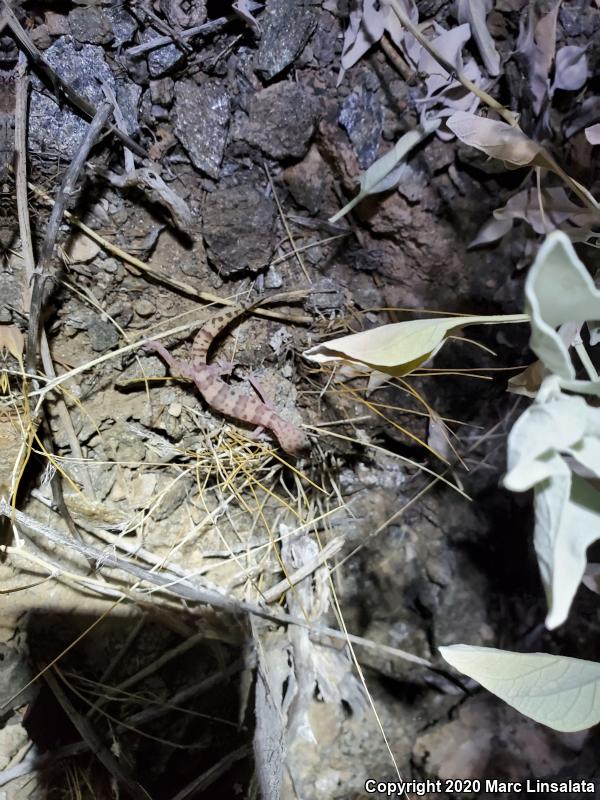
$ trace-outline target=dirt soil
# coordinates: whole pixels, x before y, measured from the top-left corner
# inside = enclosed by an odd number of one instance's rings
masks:
[[[366,376],[321,368],[301,357],[304,350],[334,336],[431,313],[502,314],[522,311],[524,275],[537,235],[522,221],[493,246],[468,249],[484,222],[532,178],[528,170],[510,170],[452,138],[433,136],[411,153],[401,185],[367,199],[337,223],[327,221],[356,194],[360,174],[417,122],[422,75],[410,74],[388,38],[343,74],[339,63],[350,9],[346,0],[268,0],[259,4],[178,0],[24,3],[15,10],[26,34],[60,77],[95,106],[116,102],[115,124],[146,151],[145,161],[108,131],[91,151],[59,234],[43,309],[43,324],[58,381],[39,410],[33,393],[27,418],[39,425],[14,503],[18,513],[3,533],[0,699],[0,798],[236,798],[347,800],[369,797],[364,781],[409,779],[595,780],[599,798],[598,731],[562,735],[527,719],[444,664],[436,648],[454,642],[599,659],[599,610],[592,593],[581,587],[568,624],[550,633],[543,627],[546,605],[532,545],[532,499],[501,489],[508,431],[528,401],[506,391],[506,379],[533,360],[524,326],[469,328],[470,341],[452,341],[419,373],[369,386]],[[218,338],[208,360],[230,362],[224,381],[256,402],[259,394],[292,426],[304,426],[311,447],[298,458],[286,453],[277,437],[212,408],[193,384],[142,343],[157,339],[187,365],[196,331],[229,303],[275,294],[286,298],[241,314]],[[63,94],[44,81],[29,58],[28,157],[33,250],[43,247],[52,199],[89,125]],[[530,5],[523,0],[497,0],[488,20],[505,67],[488,91],[522,114],[525,131],[547,141],[573,176],[593,192],[599,176],[580,129],[566,143],[556,131],[580,109],[581,96],[560,91],[544,132],[526,115],[530,100],[516,41]],[[0,322],[27,331],[27,281],[18,229],[14,170],[7,169],[0,183],[0,239],[5,250]],[[556,35],[561,44],[586,46],[591,77],[600,62],[600,11],[592,2],[562,0]],[[457,25],[453,2],[421,0],[419,16],[447,29]],[[453,433],[446,463],[429,450],[432,408]],[[0,48],[0,77],[15,67],[14,33],[5,28]],[[52,476],[60,476],[70,524],[52,491]],[[323,629],[353,633],[353,647]],[[461,788],[430,797],[475,797]]]

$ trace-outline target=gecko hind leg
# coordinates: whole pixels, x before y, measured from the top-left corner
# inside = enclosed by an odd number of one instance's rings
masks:
[[[183,377],[191,380],[193,376],[190,375],[190,371],[187,365],[178,360],[159,342],[152,340],[143,345],[143,349],[147,352],[153,352],[160,356],[169,368],[173,377]]]
[[[246,433],[247,438],[253,441],[258,441],[269,442],[270,438],[264,426],[259,425],[255,429],[251,431]]]
[[[234,362],[223,360],[216,360],[216,361],[205,366],[205,367],[210,373],[216,377],[221,377],[231,375],[232,372],[236,365]]]

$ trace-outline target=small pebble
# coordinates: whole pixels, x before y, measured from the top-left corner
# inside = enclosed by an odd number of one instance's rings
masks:
[[[168,412],[171,417],[179,418],[182,412],[182,407],[181,403],[177,402],[172,402],[168,408]]]
[[[155,312],[155,306],[151,302],[147,300],[142,299],[140,300],[136,300],[133,304],[134,312],[143,318],[152,316]]]

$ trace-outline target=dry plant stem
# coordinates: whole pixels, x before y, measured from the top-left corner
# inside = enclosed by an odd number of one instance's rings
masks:
[[[556,174],[579,198],[587,207],[595,211],[600,210],[600,205],[586,188],[566,173],[547,149],[543,147],[542,152],[547,164],[547,168]]]
[[[79,712],[75,708],[65,693],[56,676],[59,671],[55,668],[44,673],[44,677],[55,697],[82,738],[94,754],[116,781],[126,788],[134,800],[151,800],[150,796],[139,784],[125,767],[116,759],[105,745],[88,720]]]
[[[172,29],[149,8],[142,5],[139,9],[134,6],[130,9],[139,22],[138,10],[146,16],[144,21],[149,21],[150,25],[160,31],[169,39],[171,43],[179,46],[184,53],[189,54],[190,50],[189,46],[182,39],[177,31]]]
[[[78,552],[88,558],[92,558],[103,567],[124,571],[141,580],[151,583],[169,593],[187,600],[221,609],[234,615],[241,613],[254,615],[281,625],[293,624],[310,630],[312,635],[353,643],[430,668],[434,665],[429,661],[394,647],[378,644],[369,640],[325,626],[314,626],[304,620],[285,613],[269,611],[256,604],[239,600],[211,589],[196,585],[191,578],[184,578],[166,570],[159,573],[145,569],[127,560],[69,538],[61,533],[20,511],[11,509],[4,504],[0,508],[1,513],[15,520],[32,534],[41,535],[51,541]],[[81,579],[90,583],[85,577]]]
[[[342,537],[337,537],[328,543],[315,557],[274,586],[269,589],[262,592],[262,596],[268,604],[278,601],[282,595],[292,587],[310,575],[323,564],[327,560],[335,555],[342,548],[346,540]]]
[[[253,752],[253,748],[252,744],[246,744],[228,754],[193,781],[177,793],[171,800],[185,800],[191,796],[198,796],[198,793],[205,790],[229,770],[235,762],[250,756]]]
[[[278,210],[281,219],[295,256],[304,274],[306,279],[310,285],[312,282],[306,268],[304,261],[297,249],[293,235],[282,208],[277,193],[270,171],[266,162],[263,162],[263,167],[267,176]]]
[[[590,381],[595,382],[599,381],[599,375],[585,347],[581,338],[580,332],[579,331],[573,341],[574,348],[587,374]]]
[[[112,105],[114,113],[114,117],[117,128],[121,131],[126,133],[126,123],[125,119],[114,92],[107,82],[103,81],[102,86],[103,91],[108,102]],[[124,148],[124,164],[126,173],[130,173],[134,171],[135,167],[134,154],[126,145]]]
[[[13,547],[9,546],[5,547],[2,552],[16,559],[22,559],[46,571],[51,577],[59,579],[76,590],[83,588],[94,591],[107,598],[120,602],[126,599],[131,599],[124,590],[116,589],[109,585],[81,573],[69,571],[63,563],[50,559],[47,553],[37,546],[33,538],[23,533],[23,529],[17,527],[13,521],[13,528],[20,538],[30,544],[30,550],[21,545]]]
[[[403,26],[408,30],[421,45],[450,75],[455,77],[466,89],[474,94],[486,105],[494,110],[509,124],[517,130],[521,130],[517,120],[510,110],[505,107],[471,81],[440,53],[432,45],[419,29],[411,21],[401,8],[396,0],[383,0],[391,7]],[[547,161],[548,167],[560,177],[588,208],[598,210],[599,204],[587,190],[564,171],[549,152],[544,149],[544,156]]]
[[[100,698],[91,706],[86,715],[88,717],[94,714],[107,702],[112,701],[111,693],[116,694],[120,691],[128,689],[153,674],[163,666],[173,660],[184,654],[197,645],[206,640],[206,632],[201,630],[193,636],[186,639],[178,645],[164,653],[157,659],[126,679],[120,683],[106,690],[106,695]]]
[[[234,676],[245,667],[245,659],[238,659],[230,665],[198,683],[184,689],[172,696],[165,704],[146,708],[139,712],[128,717],[124,721],[129,727],[139,727],[163,716],[171,711],[173,706],[183,706],[193,698],[210,691],[223,682]]]
[[[19,228],[26,280],[24,284],[24,300],[27,307],[31,305],[30,282],[34,273],[35,257],[33,250],[28,202],[27,163],[26,152],[27,130],[27,106],[29,81],[25,72],[26,64],[21,53],[18,71],[15,116],[16,193]],[[86,492],[91,498],[95,495],[89,471],[84,461],[82,452],[65,402],[61,396],[56,400],[58,414],[70,445],[72,454],[81,460],[81,477]],[[54,378],[56,374],[51,356],[45,331],[42,326],[40,340],[40,352],[43,368],[47,377]],[[56,482],[60,482],[60,476],[56,476]],[[62,504],[64,512],[64,500],[61,496]]]
[[[90,119],[96,115],[97,109],[93,104],[74,90],[67,82],[63,80],[47,62],[21,25],[8,4],[5,0],[0,0],[0,32],[7,26],[15,38],[20,48],[26,55],[36,70],[52,88],[56,96],[60,99],[61,94],[68,99],[72,105]],[[108,127],[109,131],[119,138],[142,159],[148,159],[149,155],[141,146],[127,135],[113,127]]]
[[[228,23],[236,18],[234,14],[227,17],[221,17],[206,23],[182,31],[178,33],[178,37],[183,40],[196,36],[207,35],[219,31]],[[164,35],[133,47],[126,51],[127,55],[134,57],[167,45],[172,44],[172,37]]]
[[[64,217],[87,236],[123,261],[149,275],[159,283],[168,286],[189,296],[206,302],[229,306],[236,305],[237,301],[221,297],[208,292],[199,291],[191,285],[173,278],[154,269],[140,260],[105,239],[67,210]],[[265,309],[256,309],[253,313],[268,318],[279,320],[287,320],[295,324],[309,324],[313,321],[311,317],[305,315],[289,316],[273,310]],[[50,204],[53,202],[49,196],[33,184],[29,184],[29,188],[41,199]],[[286,259],[280,258],[270,263],[278,263]],[[330,241],[342,237],[335,236],[325,241]],[[298,250],[307,249],[314,245],[309,245]]]
[[[46,766],[55,767],[57,761],[87,752],[89,747],[85,742],[81,741],[76,743],[65,746],[53,751],[41,753],[36,747],[20,762],[0,772],[0,787],[5,785],[16,779],[32,773],[40,773]]]
[[[519,128],[517,120],[512,113],[490,95],[475,84],[461,72],[457,71],[456,67],[434,48],[418,27],[414,25],[396,0],[384,0],[385,3],[391,7],[401,23],[421,45],[450,75],[455,77],[466,89],[474,94],[489,107],[494,109],[504,120],[514,127]]]
[[[381,46],[385,54],[391,62],[394,67],[405,81],[407,83],[414,81],[415,73],[406,62],[398,51],[388,37],[388,33],[386,32],[380,41]]]
[[[67,203],[75,193],[77,182],[92,148],[99,138],[106,122],[113,112],[112,105],[107,102],[102,104],[87,130],[63,177],[63,181],[55,199],[48,223],[46,235],[40,253],[40,262],[38,269],[46,272],[49,268],[59,230]]]
[[[25,274],[27,279],[23,288],[25,307],[29,307],[31,300],[30,283],[35,267],[35,257],[33,251],[28,201],[27,170],[27,116],[29,80],[26,74],[26,62],[24,56],[20,54],[17,74],[15,116],[15,140],[14,144],[16,164],[16,173],[15,177],[17,210],[21,243]]]
[[[30,374],[35,374],[35,366],[45,285],[51,276],[51,262],[56,240],[66,205],[75,192],[77,181],[92,148],[96,142],[112,113],[112,106],[106,102],[99,109],[91,123],[77,151],[65,173],[61,186],[57,194],[48,224],[46,235],[40,254],[40,259],[34,274],[29,323],[27,350],[27,369]]]
[[[123,645],[111,660],[99,678],[99,683],[106,683],[114,671],[121,662],[124,657],[139,635],[146,623],[147,618],[146,614],[142,612],[136,622]]]

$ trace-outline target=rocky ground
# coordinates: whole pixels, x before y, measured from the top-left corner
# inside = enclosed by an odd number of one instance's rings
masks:
[[[532,359],[522,327],[476,329],[471,335],[496,355],[459,340],[446,346],[430,371],[385,383],[369,394],[365,378],[334,375],[302,359],[302,351],[336,334],[415,316],[406,310],[487,314],[520,312],[524,275],[537,239],[525,215],[499,243],[468,248],[491,213],[536,180],[448,137],[434,135],[411,154],[400,187],[368,198],[337,223],[328,220],[356,193],[359,175],[419,120],[425,75],[410,70],[387,35],[344,72],[340,65],[350,9],[346,0],[269,0],[258,3],[107,2],[24,3],[17,14],[29,38],[61,78],[92,104],[116,103],[115,125],[147,151],[145,162],[108,132],[95,147],[68,208],[97,238],[64,221],[43,321],[60,387],[47,398],[45,415],[17,496],[18,519],[0,570],[3,588],[0,759],[0,784],[7,797],[298,798],[363,799],[365,779],[392,780],[408,778],[596,778],[597,732],[563,735],[532,722],[469,682],[448,673],[436,647],[457,642],[598,658],[598,606],[590,591],[580,589],[569,624],[549,634],[543,627],[545,602],[531,543],[531,499],[501,490],[507,432],[527,401],[505,391],[507,376]],[[564,0],[558,12],[557,44],[586,47],[589,80],[579,93],[558,89],[542,125],[528,81],[522,41],[531,5],[521,0],[498,0],[486,20],[503,63],[487,90],[521,113],[526,132],[548,142],[572,176],[593,192],[597,173],[581,130],[598,119],[599,9],[590,2]],[[242,317],[219,341],[215,356],[236,362],[230,381],[253,395],[249,375],[287,420],[308,425],[312,451],[295,463],[270,438],[248,442],[249,429],[212,411],[190,383],[172,378],[163,361],[135,344],[158,336],[184,360],[196,328],[231,298],[298,291],[302,298]],[[34,250],[41,248],[54,195],[89,123],[42,81],[32,62],[27,141]],[[25,327],[24,273],[15,232],[4,265],[3,321]],[[459,460],[448,469],[422,446],[431,434],[429,408],[448,421]],[[316,628],[341,627],[373,644],[348,647],[314,631],[248,614],[243,602],[272,616],[285,613]],[[80,552],[56,537],[70,535],[48,485],[53,466],[62,473],[66,505],[88,551]],[[458,26],[452,2],[422,0],[418,14],[442,30]],[[17,225],[9,176],[2,195],[3,231]],[[292,589],[281,580],[307,565],[311,576]],[[401,657],[399,650],[434,664],[435,670]],[[471,40],[466,55],[479,64],[482,56]]]

